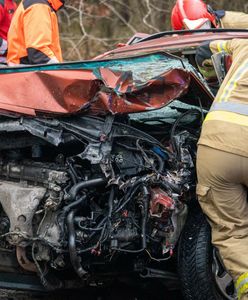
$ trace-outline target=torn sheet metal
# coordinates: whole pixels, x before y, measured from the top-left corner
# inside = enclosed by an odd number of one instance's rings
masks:
[[[9,112],[29,115],[60,114],[62,115],[76,113],[81,111],[96,115],[119,114],[139,112],[161,108],[171,101],[179,97],[186,92],[190,84],[192,75],[191,72],[184,69],[181,61],[159,53],[140,57],[136,57],[111,61],[94,61],[83,63],[79,63],[68,65],[38,66],[36,72],[33,67],[8,70],[1,70],[0,75],[1,88],[0,91],[0,110],[3,112]]]

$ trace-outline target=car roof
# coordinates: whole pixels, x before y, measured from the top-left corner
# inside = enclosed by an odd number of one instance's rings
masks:
[[[248,38],[248,30],[244,29],[211,29],[207,30],[203,30],[185,31],[186,30],[178,31],[168,31],[155,34],[139,39],[136,39],[134,43],[118,48],[112,50],[100,55],[95,58],[98,59],[108,59],[113,58],[130,56],[143,54],[153,52],[159,51],[176,52],[180,52],[181,50],[190,49],[197,47],[201,42],[209,40],[225,39],[242,38]]]

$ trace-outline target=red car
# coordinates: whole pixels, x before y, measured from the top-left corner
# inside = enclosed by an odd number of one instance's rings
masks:
[[[198,72],[194,58],[196,48],[202,41],[215,39],[248,38],[248,30],[216,30],[211,31],[181,32],[167,32],[145,37],[131,39],[129,43],[89,61],[11,68],[0,68],[0,221],[1,248],[0,255],[1,288],[34,291],[84,288],[86,286],[102,286],[120,282],[137,286],[149,283],[162,284],[160,291],[164,294],[163,286],[172,289],[177,287],[180,279],[182,293],[185,299],[237,299],[231,278],[227,273],[216,250],[212,247],[209,227],[196,201],[195,153],[202,122],[214,98],[213,90]],[[154,296],[154,290],[150,290],[149,299]]]

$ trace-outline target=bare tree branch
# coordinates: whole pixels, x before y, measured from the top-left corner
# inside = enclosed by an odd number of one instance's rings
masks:
[[[96,56],[115,47],[117,42],[125,43],[129,38],[137,32],[142,32],[151,34],[157,32],[171,29],[170,20],[170,14],[173,6],[176,0],[67,0],[66,10],[61,10],[58,16],[61,29],[61,39],[63,50],[65,60],[77,60],[88,59]],[[248,5],[247,0],[237,0],[233,1],[223,0],[205,0],[216,9],[237,10],[248,12]]]

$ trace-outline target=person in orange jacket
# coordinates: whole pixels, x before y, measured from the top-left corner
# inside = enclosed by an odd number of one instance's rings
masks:
[[[207,4],[201,0],[177,0],[172,10],[171,17],[171,22],[173,30],[181,30],[186,29],[190,30],[199,29],[221,28],[230,29],[248,29],[248,15],[242,12],[238,12],[221,10],[213,10],[210,5]]]
[[[64,6],[64,0],[22,0],[16,11],[16,12],[12,20],[8,35],[8,48],[7,61],[9,66],[13,66],[22,64],[26,65],[55,63],[62,62],[62,54],[59,37],[58,20],[56,14],[57,11]]]
[[[0,63],[5,63],[6,61],[7,47],[7,35],[10,25],[12,18],[17,6],[14,0],[0,0]]]

